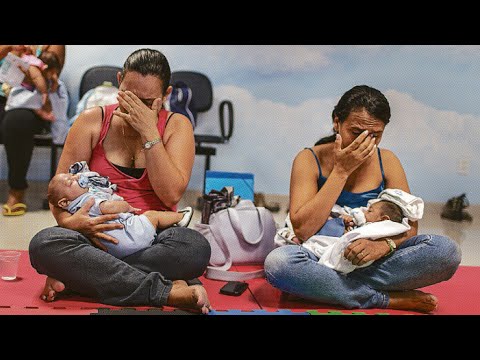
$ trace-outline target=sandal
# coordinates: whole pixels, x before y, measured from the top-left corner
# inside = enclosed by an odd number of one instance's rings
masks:
[[[17,203],[10,207],[9,205],[5,204],[2,206],[3,210],[2,214],[4,215],[2,216],[16,216],[23,215],[25,214],[27,210],[27,206],[23,203]]]

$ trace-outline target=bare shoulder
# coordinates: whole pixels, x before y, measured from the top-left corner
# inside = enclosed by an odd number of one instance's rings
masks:
[[[410,192],[407,177],[404,169],[399,159],[392,151],[384,149],[380,149],[381,153],[386,183],[386,187],[391,188],[397,188],[402,189],[405,191]]]
[[[305,172],[318,174],[318,167],[316,164],[316,160],[315,156],[319,156],[320,153],[317,146],[311,148],[305,148],[299,151],[295,158],[293,163],[293,167],[301,172]],[[316,155],[312,154],[312,149],[315,154]],[[313,172],[310,170],[314,170]]]
[[[86,110],[81,113],[75,121],[72,126],[69,132],[70,138],[73,137],[77,140],[81,138],[89,137],[93,144],[97,142],[100,135],[102,124],[102,115],[103,113],[101,107],[95,107]]]
[[[165,135],[164,135],[166,142],[174,134],[180,134],[189,136],[193,136],[193,127],[189,119],[185,116],[181,114],[177,113],[173,113],[172,115],[169,114],[170,117],[167,123],[165,130]]]
[[[333,143],[331,144],[323,144],[301,150],[297,155],[294,162],[300,161],[298,162],[304,163],[308,166],[314,165],[315,170],[319,167],[315,164],[317,163],[317,159],[324,165],[329,163],[332,153]]]
[[[190,121],[185,115],[177,113],[172,113],[174,114],[168,113],[170,114],[166,117],[170,116],[169,120],[168,121],[166,129],[170,127],[171,128],[179,128],[188,127],[192,128],[192,125]]]
[[[91,108],[81,113],[75,121],[68,133],[60,159],[58,164],[57,173],[60,171],[66,171],[71,164],[77,161],[85,160],[87,162],[91,160],[92,152],[99,140],[101,131],[102,113],[101,108]]]
[[[298,152],[294,160],[295,163],[300,163],[302,164],[307,163],[307,164],[311,162],[313,160],[314,162],[314,157],[310,149],[308,148],[304,148]]]
[[[401,163],[399,158],[390,150],[382,148],[380,148],[380,151],[382,160],[382,164],[386,167],[390,167],[401,166]]]
[[[83,126],[92,127],[101,127],[102,121],[102,114],[103,116],[102,108],[97,106],[92,108],[84,110],[78,117],[75,121],[73,125],[78,124],[83,127]]]

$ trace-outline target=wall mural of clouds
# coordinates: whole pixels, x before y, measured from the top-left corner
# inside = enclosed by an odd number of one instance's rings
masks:
[[[212,158],[212,169],[255,172],[255,190],[269,193],[288,194],[291,164],[295,156],[302,148],[313,145],[318,138],[331,133],[331,112],[340,95],[356,84],[368,84],[384,92],[392,106],[392,121],[388,126],[381,146],[392,149],[401,160],[407,173],[412,191],[427,201],[444,202],[450,197],[466,192],[471,203],[480,203],[479,183],[480,111],[478,96],[480,92],[480,46],[321,46],[303,45],[281,46],[241,45],[191,45],[68,45],[66,66],[62,75],[72,96],[73,110],[78,100],[78,87],[82,74],[93,65],[112,65],[121,66],[128,55],[138,48],[149,47],[161,50],[169,60],[172,70],[194,70],[208,74],[214,86],[214,107],[208,113],[199,115],[197,131],[219,133],[217,109],[220,100],[229,99],[235,104],[235,131],[230,143],[219,146],[218,155]],[[36,149],[28,175],[30,179],[48,179],[48,150]],[[197,156],[189,189],[200,189],[203,182],[203,157]],[[0,146],[0,178],[6,178],[5,154]]]
[[[334,50],[332,46],[316,47],[303,46],[273,45],[268,46],[256,45],[234,46],[230,45],[219,48],[212,46],[210,47],[215,50],[210,53],[215,55],[211,60],[218,62],[216,63],[230,64],[236,62],[240,68],[251,69],[263,75],[269,75],[281,73],[290,73],[295,72],[310,71],[328,66],[330,62],[329,55]]]
[[[480,163],[478,156],[480,145],[480,117],[455,112],[436,109],[420,102],[408,94],[392,90],[385,91],[392,108],[392,122],[388,126],[388,132],[382,145],[393,150],[402,161],[409,177],[411,189],[430,201],[445,201],[450,197],[466,191],[472,203],[480,203],[480,196],[477,191],[480,180]],[[459,173],[459,163],[465,160],[468,174],[464,175]]]
[[[291,106],[262,99],[255,98],[248,90],[232,86],[225,86],[214,89],[218,97],[213,107],[217,108],[217,103],[227,98],[234,103],[235,115],[235,129],[234,134],[228,144],[220,146],[217,156],[213,158],[212,167],[217,170],[255,172],[255,190],[269,193],[288,194],[291,164],[297,152],[303,148],[312,145],[324,134],[331,132],[332,126],[330,119],[330,115],[334,105],[334,99],[311,99],[297,106]],[[215,110],[198,118],[197,133],[219,133],[218,119]],[[202,187],[196,184],[192,181],[190,185],[196,187]]]
[[[400,159],[406,171],[412,191],[430,201],[444,202],[450,197],[462,192],[467,192],[472,203],[480,202],[480,198],[476,191],[480,177],[480,164],[477,156],[480,145],[480,117],[435,109],[416,100],[411,95],[388,89],[385,94],[392,108],[392,117],[380,146],[392,150]],[[236,130],[229,144],[222,146],[212,163],[215,169],[229,171],[253,171],[255,175],[255,188],[259,191],[282,194],[288,194],[291,165],[295,156],[302,148],[311,146],[322,136],[331,134],[331,112],[339,98],[325,98],[311,99],[297,106],[288,106],[284,104],[256,98],[245,89],[232,86],[215,88],[215,93],[219,94],[217,100],[230,99],[235,104]],[[198,132],[218,132],[218,121],[213,112],[199,118]],[[459,162],[465,158],[469,163],[467,176],[458,174],[457,169]],[[201,188],[201,182],[195,183],[192,178],[191,186]]]

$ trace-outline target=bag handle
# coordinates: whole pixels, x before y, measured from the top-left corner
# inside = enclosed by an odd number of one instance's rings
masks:
[[[262,218],[260,214],[260,209],[256,207],[250,208],[243,208],[246,209],[254,209],[257,213],[260,222],[261,232],[258,238],[254,240],[248,240],[245,236],[243,232],[241,223],[237,212],[238,210],[234,208],[229,208],[227,209],[231,224],[237,236],[242,240],[252,245],[258,244],[262,239],[264,235],[264,231],[265,227]]]
[[[215,280],[230,281],[241,281],[248,280],[256,278],[263,278],[265,275],[264,270],[259,270],[247,272],[236,272],[223,270],[219,268],[208,266],[204,277]]]
[[[214,235],[217,230],[221,235],[222,227],[218,224],[214,223],[210,224],[211,232],[210,232],[214,240],[218,245],[225,257],[225,263],[219,267],[208,266],[206,270],[205,277],[216,280],[231,281],[240,281],[252,279],[257,278],[261,278],[265,276],[263,269],[254,271],[246,272],[235,272],[227,271],[231,268],[233,261],[227,244],[224,240],[224,236],[218,237]],[[262,237],[263,235],[263,224],[262,226]],[[232,219],[230,216],[230,222]]]
[[[231,268],[233,262],[228,246],[223,237],[223,236],[218,237],[214,234],[218,231],[221,235],[223,229],[219,225],[214,223],[209,225],[211,230],[210,233],[224,255],[225,261],[223,265],[216,267],[217,269],[227,271]]]

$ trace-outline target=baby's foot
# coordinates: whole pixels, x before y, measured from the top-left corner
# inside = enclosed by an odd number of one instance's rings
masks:
[[[192,207],[186,207],[186,208],[179,210],[178,213],[183,213],[182,221],[181,219],[177,224],[178,227],[188,227],[189,224],[192,218],[194,210]]]

